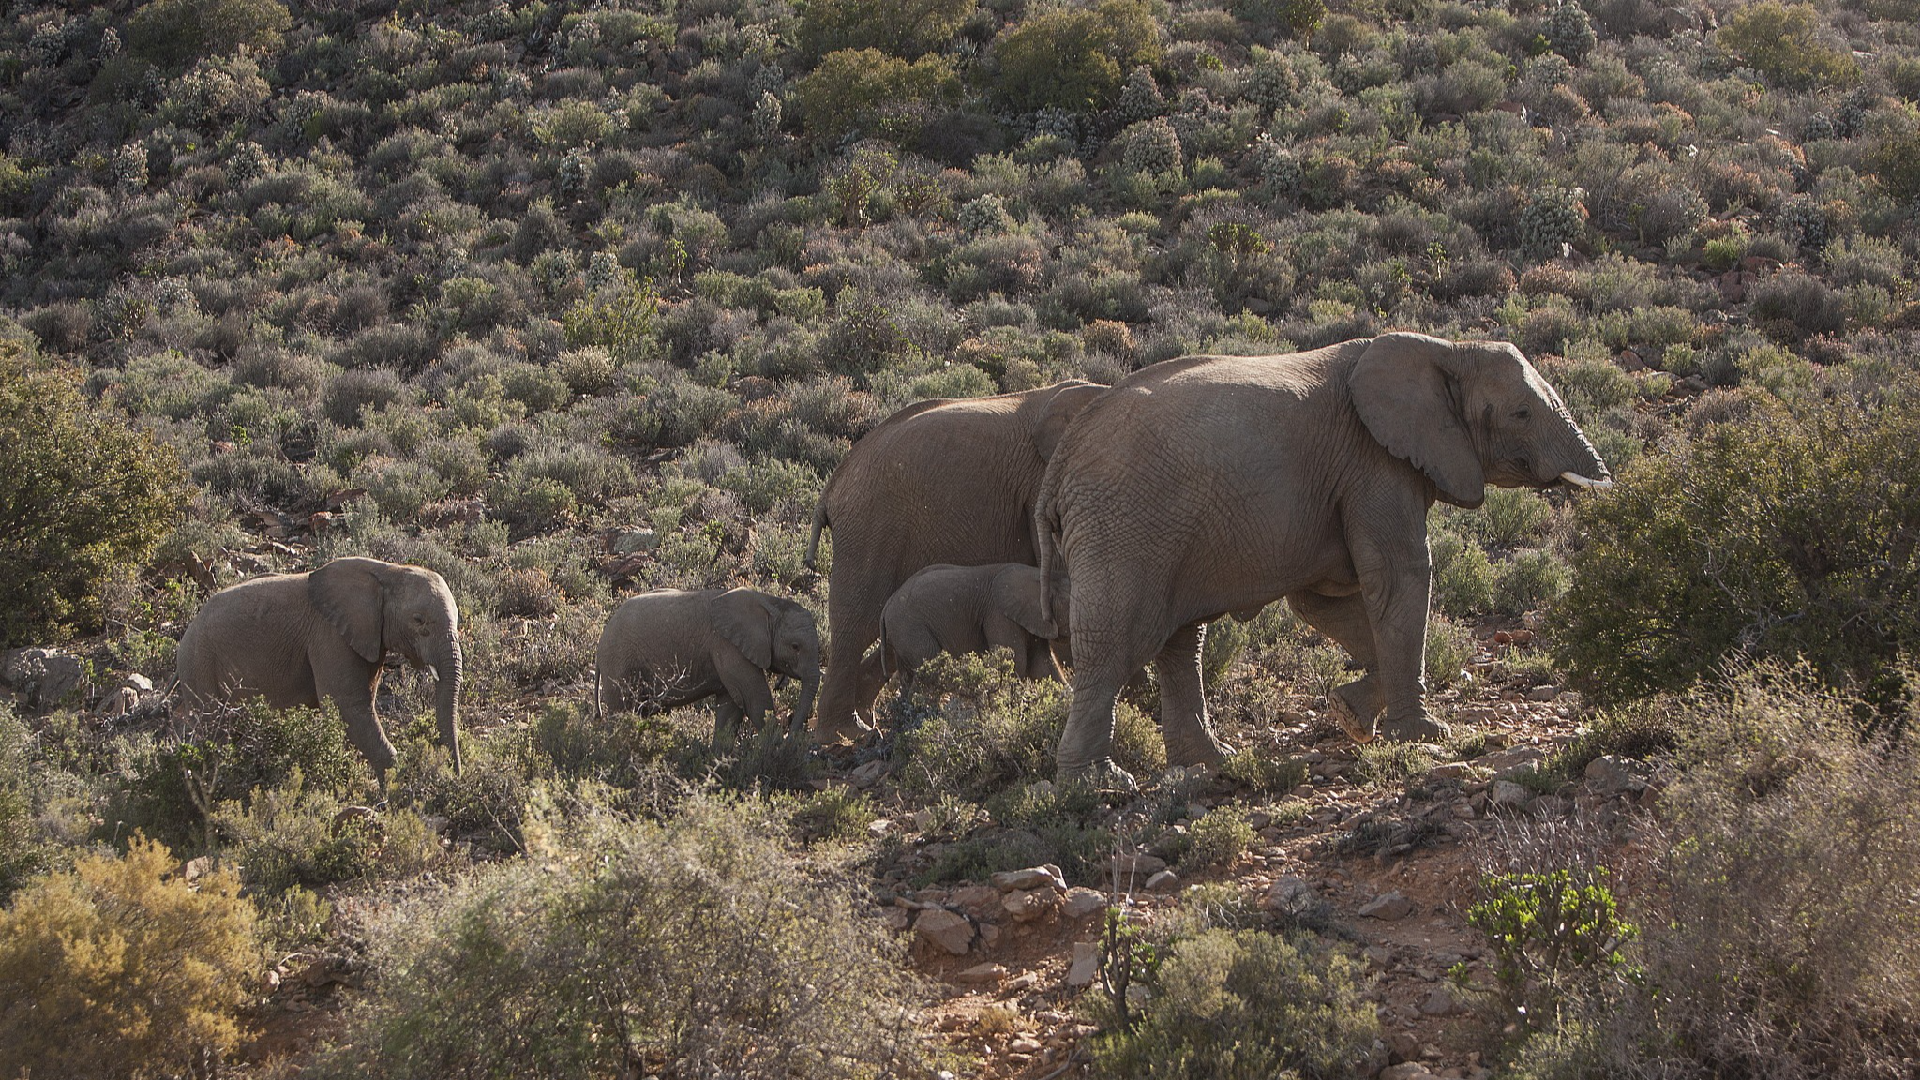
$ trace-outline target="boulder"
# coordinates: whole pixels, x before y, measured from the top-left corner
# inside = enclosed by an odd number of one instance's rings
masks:
[[[1357,914],[1386,921],[1395,921],[1406,918],[1415,911],[1415,903],[1397,891],[1389,891],[1376,897],[1359,908]]]
[[[998,963],[984,963],[962,971],[954,977],[957,982],[971,984],[997,984],[1006,977],[1007,969]]]
[[[941,908],[923,910],[914,921],[914,930],[919,937],[935,947],[953,955],[963,955],[967,953],[974,936],[974,926],[966,916]]]
[[[1653,767],[1644,761],[1618,755],[1604,755],[1589,762],[1583,774],[1589,789],[1602,794],[1618,794],[1642,791],[1649,787],[1654,777]]]
[[[1050,886],[1021,892],[1012,892],[1004,895],[1001,905],[1003,911],[1017,923],[1027,923],[1040,918],[1056,908],[1060,902],[1060,894]]]
[[[1115,879],[1136,878],[1148,878],[1166,868],[1166,860],[1144,852],[1116,854],[1108,865],[1110,875]]]
[[[1105,894],[1097,890],[1083,887],[1073,887],[1066,892],[1063,903],[1063,911],[1068,918],[1079,919],[1105,909],[1108,902]]]
[[[1175,891],[1179,887],[1180,879],[1172,870],[1161,870],[1152,875],[1146,883],[1146,889],[1151,892],[1166,893]]]
[[[57,706],[84,691],[86,680],[86,667],[79,658],[56,650],[43,648],[25,648],[10,651],[0,665],[0,678],[20,691],[32,708],[43,709]]]
[[[990,882],[993,886],[1003,892],[1025,891],[1046,886],[1065,890],[1064,882],[1060,880],[1060,872],[1049,864],[1037,867],[1001,872],[991,875]]]
[[[1071,986],[1080,987],[1091,985],[1098,973],[1100,945],[1093,942],[1075,942],[1072,946],[1072,958],[1066,982]]]
[[[1496,780],[1491,786],[1488,793],[1489,802],[1496,807],[1523,807],[1532,800],[1535,794],[1523,786],[1508,780]]]

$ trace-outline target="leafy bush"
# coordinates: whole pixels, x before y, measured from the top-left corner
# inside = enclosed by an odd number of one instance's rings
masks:
[[[1909,555],[1920,529],[1920,504],[1904,495],[1920,480],[1920,409],[1904,395],[1865,405],[1839,400],[1778,408],[1709,428],[1688,445],[1666,456],[1642,456],[1624,470],[1617,490],[1576,505],[1576,526],[1587,539],[1573,557],[1574,583],[1556,609],[1555,659],[1605,700],[1685,687],[1733,654],[1807,659],[1825,679],[1871,686],[1885,679],[1883,665],[1920,643],[1920,566]]]
[[[954,36],[976,8],[975,0],[813,0],[801,10],[800,41],[803,48],[817,57],[844,50],[876,50],[890,56],[912,59],[941,48]]]
[[[791,853],[778,840],[788,829],[756,806],[696,798],[666,824],[600,822],[567,846],[590,857],[539,864],[504,864],[390,919],[377,939],[377,988],[353,1016],[347,1036],[317,1067],[318,1076],[436,1077],[465,1073],[614,1077],[640,1066],[663,1075],[803,1078],[913,1076],[929,1073],[924,1052],[901,1021],[923,991],[898,962],[900,945],[857,909],[852,889]]]
[[[1203,867],[1231,864],[1254,845],[1257,835],[1242,810],[1234,806],[1223,806],[1212,810],[1192,823],[1189,829],[1190,846],[1181,861],[1184,867]]]
[[[10,708],[0,707],[0,902],[4,900],[29,879],[47,868],[51,853],[47,844],[38,836],[34,821],[34,786],[30,773],[29,734],[26,726]]]
[[[292,20],[287,8],[277,0],[152,0],[138,9],[127,24],[126,43],[130,54],[171,71],[185,70],[201,58],[225,56],[244,48],[259,52],[276,51]]]
[[[1507,1018],[1535,1025],[1553,1016],[1555,1005],[1576,986],[1626,962],[1621,950],[1638,935],[1637,926],[1619,917],[1616,901],[1605,883],[1610,875],[1604,866],[1582,870],[1490,875],[1479,884],[1485,898],[1468,908],[1468,922],[1487,936],[1493,946],[1495,987]]]
[[[1141,0],[1103,0],[1095,6],[1080,8],[1044,8],[1003,33],[994,43],[992,55],[996,68],[991,85],[992,95],[1017,110],[1061,109],[1080,113],[1110,106],[1120,89],[1126,72],[1159,62],[1159,27]]]
[[[815,69],[796,84],[795,95],[801,106],[807,131],[816,139],[829,144],[855,132],[902,142],[916,140],[924,127],[959,97],[960,83],[949,58],[930,54],[912,62],[887,55],[873,48],[830,52]]]
[[[117,414],[84,399],[72,374],[40,363],[20,336],[0,336],[0,519],[8,523],[0,532],[0,648],[24,645],[98,628],[101,615],[99,589],[109,578],[141,563],[168,531],[186,497],[186,481],[173,452]]]
[[[1101,1014],[1110,1027],[1091,1042],[1096,1075],[1134,1080],[1204,1076],[1218,1080],[1265,1080],[1282,1075],[1327,1080],[1350,1076],[1370,1052],[1379,1028],[1371,1006],[1361,996],[1361,965],[1305,937],[1292,940],[1254,930],[1211,929],[1168,945],[1146,982],[1151,994],[1130,1025],[1118,1023],[1110,1004]]]
[[[1812,4],[1763,0],[1732,11],[1716,36],[1718,44],[1770,79],[1788,87],[1845,86],[1860,80],[1859,67],[1849,54],[1819,41],[1819,13]]]
[[[235,1047],[243,1036],[239,1012],[250,1003],[252,981],[261,964],[253,906],[239,897],[239,880],[220,869],[189,883],[164,845],[136,838],[124,856],[88,855],[67,872],[52,875],[17,893],[0,917],[0,1041],[0,1073],[111,1078],[193,1074]]]

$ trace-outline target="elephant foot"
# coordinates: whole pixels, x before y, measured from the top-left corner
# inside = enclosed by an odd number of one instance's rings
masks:
[[[1134,777],[1116,763],[1108,756],[1080,766],[1061,765],[1057,769],[1057,780],[1063,785],[1075,785],[1087,787],[1104,794],[1134,795],[1140,790]]]
[[[1388,740],[1398,742],[1442,742],[1450,736],[1450,728],[1422,712],[1410,718],[1384,721],[1381,725],[1381,735]]]
[[[813,738],[816,743],[823,746],[856,743],[873,730],[862,725],[855,719],[850,719],[836,723],[823,723],[813,729]]]
[[[1357,744],[1368,744],[1376,738],[1373,722],[1363,721],[1337,689],[1328,698],[1328,707],[1332,717],[1344,733]]]
[[[1210,733],[1203,733],[1197,738],[1166,739],[1166,751],[1169,765],[1196,766],[1203,765],[1218,769],[1234,751],[1222,743]]]

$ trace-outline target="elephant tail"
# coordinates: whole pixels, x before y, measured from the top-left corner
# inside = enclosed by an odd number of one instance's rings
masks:
[[[1050,484],[1043,482],[1034,510],[1033,522],[1038,565],[1041,585],[1040,608],[1040,619],[1052,632],[1046,635],[1050,638],[1059,637],[1059,627],[1055,618],[1052,587],[1058,532],[1057,511]]]
[[[811,524],[811,532],[803,560],[803,567],[810,570],[815,569],[822,530],[830,526],[827,513],[827,496],[832,484],[830,479],[827,490],[823,490],[816,504]]]

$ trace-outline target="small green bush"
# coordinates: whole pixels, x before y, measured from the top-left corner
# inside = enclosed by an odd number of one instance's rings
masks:
[[[1013,109],[1025,111],[1053,108],[1082,113],[1107,107],[1117,96],[1126,73],[1142,65],[1154,66],[1160,59],[1159,26],[1141,0],[1105,0],[1087,8],[1043,8],[1003,33],[995,42],[991,53],[995,68],[990,87],[992,95]]]
[[[1818,10],[1810,3],[1783,3],[1778,0],[1764,0],[1734,10],[1716,35],[1717,43],[1766,77],[1788,87],[1847,86],[1860,80],[1859,67],[1849,54],[1819,41],[1820,16]]]
[[[1210,811],[1189,826],[1190,846],[1181,861],[1183,867],[1200,868],[1231,864],[1254,845],[1257,835],[1242,810],[1236,806],[1228,805]]]
[[[890,56],[912,59],[941,48],[949,42],[976,9],[976,0],[813,0],[800,10],[800,44],[809,54],[822,57],[841,50],[876,50]]]
[[[1493,975],[1506,1019],[1536,1026],[1553,1016],[1557,1001],[1608,969],[1620,967],[1626,961],[1621,950],[1639,934],[1636,925],[1619,917],[1616,900],[1606,885],[1610,873],[1603,867],[1590,867],[1577,872],[1565,869],[1544,873],[1491,874],[1480,883],[1484,898],[1468,909],[1468,922],[1488,936],[1494,952]]]
[[[1100,1014],[1110,1027],[1091,1041],[1095,1075],[1136,1080],[1206,1077],[1216,1080],[1267,1080],[1284,1075],[1326,1080],[1351,1076],[1370,1052],[1379,1027],[1372,1008],[1361,996],[1361,965],[1305,937],[1292,940],[1254,930],[1211,929],[1167,945],[1147,984],[1151,994],[1130,1027],[1118,1023],[1110,1006]]]
[[[234,1048],[244,1037],[240,1011],[251,1003],[253,980],[262,964],[254,908],[239,896],[240,880],[221,869],[188,883],[170,852],[157,842],[135,839],[125,856],[91,855],[81,858],[70,872],[55,874],[17,893],[0,915],[0,1027],[0,1071],[10,1076],[47,1075],[130,1079],[160,1075],[195,1075]]]
[[[928,55],[911,62],[868,48],[831,52],[794,87],[809,135],[827,145],[854,133],[909,143],[918,138],[924,127],[958,100],[961,88],[951,60],[941,55]]]
[[[780,840],[790,827],[756,806],[699,797],[664,824],[597,821],[566,845],[586,857],[542,864],[507,863],[391,918],[377,938],[375,989],[353,1015],[346,1036],[316,1066],[315,1076],[443,1077],[450,1074],[620,1076],[639,1068],[669,1076],[726,1076],[790,1080],[929,1075],[926,1053],[902,1018],[924,993],[899,960],[901,945],[862,912],[852,888],[787,850]]]
[[[292,21],[287,7],[278,0],[153,0],[139,8],[126,25],[126,44],[131,55],[170,71],[183,71],[202,58],[225,56],[244,48],[260,53],[276,51]]]
[[[28,729],[10,708],[0,706],[0,903],[31,878],[48,868],[52,853],[49,846],[38,836],[34,820],[34,790]]]
[[[0,531],[0,647],[24,646],[100,627],[100,589],[110,578],[140,564],[167,533],[186,500],[187,482],[174,452],[112,411],[83,398],[73,374],[41,363],[23,337],[0,332],[0,520],[7,524]]]
[[[1554,658],[1604,701],[1685,687],[1733,655],[1806,659],[1833,684],[1882,685],[1886,663],[1920,643],[1920,566],[1910,557],[1911,537],[1920,531],[1920,503],[1904,494],[1920,483],[1920,409],[1902,393],[1876,404],[1837,400],[1777,408],[1709,428],[1689,445],[1662,456],[1644,455],[1625,469],[1615,491],[1576,504],[1576,528],[1586,539],[1573,558],[1573,585],[1555,609]]]

